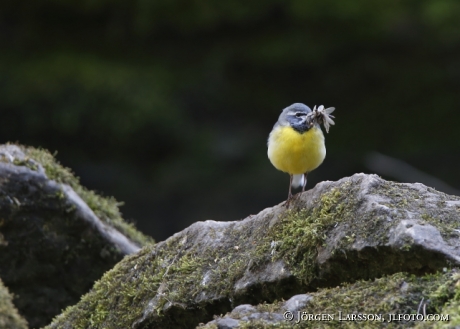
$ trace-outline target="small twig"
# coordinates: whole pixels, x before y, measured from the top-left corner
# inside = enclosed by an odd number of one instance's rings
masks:
[[[176,254],[176,255],[172,261],[168,266],[164,274],[163,274],[162,278],[163,280],[168,273],[171,266],[173,265],[177,258],[179,254]]]
[[[175,256],[172,261],[168,266],[162,277],[162,281],[159,286],[157,290],[157,294],[158,294],[170,302],[169,300],[164,297],[166,295],[162,292],[167,289],[165,282],[165,278],[167,275],[171,266],[175,263],[176,259],[180,256],[182,252],[185,248],[185,242],[184,244],[181,249]],[[186,236],[185,240],[186,242],[187,237]]]
[[[423,296],[421,302],[420,302],[417,310],[417,314],[420,314],[420,310],[424,300],[424,297]]]

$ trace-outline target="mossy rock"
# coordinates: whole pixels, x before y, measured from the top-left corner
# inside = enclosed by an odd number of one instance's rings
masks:
[[[2,281],[0,279],[0,328],[11,329],[27,329],[27,323],[25,319],[20,316],[17,310],[12,302],[12,297],[7,288],[4,286]]]
[[[374,175],[357,174],[336,182],[323,182],[311,190],[297,196],[288,209],[284,203],[239,221],[229,222],[204,221],[196,223],[165,241],[145,248],[137,254],[127,257],[105,275],[77,305],[69,308],[49,325],[46,329],[65,328],[193,328],[212,319],[214,315],[224,314],[239,304],[270,302],[298,294],[360,280],[369,280],[400,272],[418,275],[437,272],[446,267],[460,265],[457,228],[460,198],[443,194],[420,184],[399,184],[385,181]]]
[[[59,165],[47,151],[13,145],[1,145],[0,150],[0,276],[8,288],[16,295],[15,304],[19,311],[27,320],[31,327],[38,327],[46,324],[64,308],[77,302],[83,293],[88,291],[97,279],[126,255],[136,252],[143,246],[153,241],[122,220],[115,200],[101,197],[79,185],[78,181],[69,170]]]
[[[343,284],[337,287],[320,289],[316,292],[305,294],[296,295],[286,301],[281,300],[273,303],[265,303],[257,305],[240,305],[224,316],[217,318],[205,325],[198,326],[199,329],[238,328],[242,329],[309,328],[315,329],[328,328],[418,328],[457,328],[460,324],[458,308],[460,304],[460,272],[457,268],[421,276],[410,275],[406,273],[399,273],[372,280],[356,282],[352,284]]]

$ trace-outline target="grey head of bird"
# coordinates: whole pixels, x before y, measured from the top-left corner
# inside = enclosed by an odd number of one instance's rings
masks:
[[[312,111],[309,107],[304,104],[300,103],[294,103],[283,110],[279,117],[277,124],[275,126],[279,125],[284,126],[291,126],[292,128],[300,133],[302,133],[308,130],[312,127],[314,123],[311,119],[311,115]]]

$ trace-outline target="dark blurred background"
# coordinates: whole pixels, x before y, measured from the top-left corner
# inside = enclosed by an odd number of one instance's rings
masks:
[[[160,241],[198,220],[237,220],[286,200],[289,177],[273,168],[266,156],[266,140],[282,109],[295,102],[336,107],[336,123],[326,137],[328,155],[324,164],[309,176],[308,188],[323,180],[335,180],[360,172],[376,172],[389,179],[409,182],[411,168],[455,188],[460,188],[460,128],[460,2],[453,0],[370,1],[366,0],[200,1],[159,0],[155,1],[77,0],[20,1],[2,0],[0,7],[0,142],[15,142],[50,149],[63,165],[72,168],[85,186],[126,203],[121,209],[126,219],[135,221],[141,230]],[[385,159],[395,159],[396,169],[385,173]]]

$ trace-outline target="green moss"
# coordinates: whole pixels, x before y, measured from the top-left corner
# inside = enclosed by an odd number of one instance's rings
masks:
[[[300,311],[309,314],[328,314],[333,315],[333,321],[301,321],[294,326],[298,328],[395,328],[406,328],[410,327],[423,328],[430,328],[434,326],[441,328],[453,328],[457,322],[458,317],[458,297],[459,275],[457,269],[443,273],[431,274],[419,277],[402,273],[398,273],[373,280],[359,281],[352,284],[344,284],[334,288],[324,288],[310,294],[313,299]],[[389,321],[389,314],[415,314],[424,312],[422,306],[419,311],[419,306],[422,300],[427,302],[425,308],[426,314],[449,314],[450,322]],[[294,323],[285,321],[270,323],[262,320],[242,320],[238,328],[292,328]],[[339,321],[339,310],[342,314],[342,318],[346,318],[346,314],[372,314],[381,315],[383,321]],[[257,312],[284,313],[284,300],[269,304],[265,303],[256,306]],[[231,314],[232,318],[240,320],[245,315]],[[204,329],[211,329],[214,324],[210,324],[198,327]]]
[[[310,281],[314,273],[317,251],[317,247],[322,246],[325,241],[327,232],[333,225],[342,220],[341,216],[345,206],[339,202],[342,195],[340,189],[336,188],[322,195],[320,202],[314,209],[287,210],[283,215],[280,221],[272,228],[272,233],[268,235],[278,246],[276,252],[273,253],[273,260],[282,259],[292,267],[294,274],[300,277],[305,281]]]
[[[17,329],[27,329],[27,322],[19,314],[17,310],[14,306],[12,302],[12,297],[7,288],[4,286],[2,281],[0,279],[0,328]]]
[[[123,220],[118,207],[123,204],[118,202],[112,197],[103,197],[90,190],[80,185],[79,180],[72,172],[69,168],[64,167],[57,162],[53,155],[46,150],[29,147],[19,146],[26,156],[24,159],[14,159],[13,163],[17,165],[22,165],[34,170],[38,170],[38,166],[34,161],[38,163],[43,167],[48,178],[60,183],[70,185],[74,190],[94,212],[101,220],[116,228],[135,242],[141,245],[155,243],[152,238],[144,235],[136,229],[134,225]]]
[[[313,208],[297,208],[289,209],[281,215],[280,220],[271,228],[257,248],[256,255],[272,254],[272,261],[283,259],[295,276],[301,281],[306,284],[315,278],[317,269],[316,260],[319,247],[325,247],[326,239],[329,231],[340,223],[353,216],[355,201],[352,196],[353,194],[351,190],[354,188],[351,182],[347,182],[323,194],[315,203]],[[353,243],[355,235],[350,236],[345,236],[342,242],[342,246]]]
[[[449,322],[424,323],[416,327],[418,329],[426,328],[443,329],[447,329],[458,328],[460,325],[460,301],[456,300],[452,300],[454,301],[449,302],[443,310],[443,314],[449,314]]]

